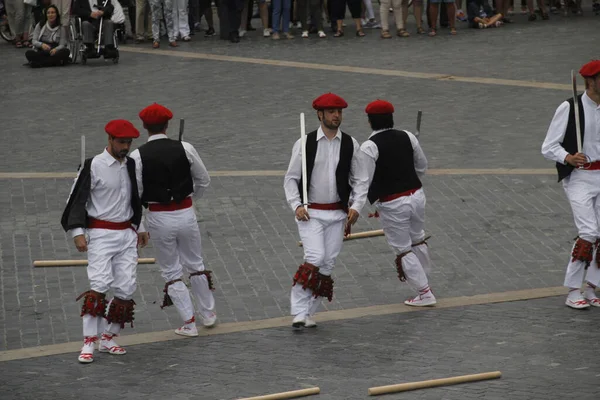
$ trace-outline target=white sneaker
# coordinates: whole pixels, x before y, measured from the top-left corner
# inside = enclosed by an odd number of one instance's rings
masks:
[[[207,328],[211,328],[215,326],[217,320],[217,316],[214,312],[213,315],[210,317],[204,317],[202,318],[203,326]]]
[[[81,363],[90,363],[94,361],[93,355],[96,343],[98,339],[95,335],[91,337],[86,337],[84,340],[84,344],[79,355],[78,360]]]
[[[309,36],[309,32],[307,31],[303,31],[301,35],[302,38],[308,38]]]
[[[436,304],[436,299],[434,295],[430,292],[426,293],[428,294],[422,295],[420,294],[413,298],[405,301],[404,304],[411,306],[419,307],[432,306]]]
[[[199,336],[196,325],[189,326],[185,326],[185,325],[175,330],[176,335],[177,334],[183,336],[191,337],[195,337]]]
[[[302,314],[300,314],[293,318],[293,320],[292,327],[297,330],[303,329],[305,327],[306,323],[306,319],[304,315]]]
[[[569,307],[570,307],[574,309],[586,309],[590,307],[590,305],[586,299],[583,296],[579,290],[573,290],[575,291],[571,291],[567,297],[565,304]]]
[[[585,298],[590,306],[596,307],[600,307],[600,298],[596,297],[587,297]]]
[[[103,333],[101,339],[99,347],[99,352],[109,353],[115,355],[123,355],[127,353],[125,349],[117,344],[114,340],[115,335],[111,335],[109,334]]]
[[[242,29],[240,29],[238,33],[239,33],[239,37],[244,37],[246,35],[247,31]]]
[[[268,29],[264,29],[263,32],[263,37],[270,37],[271,35],[271,31]]]
[[[322,31],[318,31],[318,34],[319,38],[324,38],[326,37],[326,33],[325,32],[321,30]]]
[[[309,317],[307,316],[305,320],[305,327],[308,328],[315,328],[317,327],[317,323]]]

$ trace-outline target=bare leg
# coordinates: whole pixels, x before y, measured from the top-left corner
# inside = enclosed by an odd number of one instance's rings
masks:
[[[450,27],[451,34],[454,35],[456,34],[456,30],[455,26],[456,20],[456,12],[455,3],[446,3],[448,19]]]
[[[430,36],[435,36],[435,32],[437,29],[437,23],[438,15],[439,3],[431,3],[429,6],[430,29]]]

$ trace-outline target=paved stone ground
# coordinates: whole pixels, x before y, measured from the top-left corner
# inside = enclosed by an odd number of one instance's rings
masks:
[[[562,305],[562,297],[549,299],[371,317],[319,324],[317,329],[294,333],[289,327],[129,347],[126,356],[99,355],[93,364],[82,366],[75,361],[76,353],[2,363],[0,399],[79,399],[82,392],[88,397],[118,396],[127,399],[231,399],[317,386],[321,388],[321,394],[307,399],[367,399],[368,387],[500,370],[503,374],[502,379],[386,395],[384,399],[445,399],[526,400],[571,398],[592,399],[597,397],[598,370],[593,355],[600,351],[594,327],[600,322],[600,315],[597,309],[575,313]]]
[[[94,60],[87,65],[33,71],[22,66],[23,52],[0,43],[0,140],[0,172],[74,172],[79,162],[79,137],[86,134],[88,156],[100,151],[105,143],[104,124],[111,118],[129,118],[141,127],[136,113],[153,100],[165,104],[186,120],[186,138],[197,147],[210,170],[284,170],[299,129],[298,113],[307,112],[309,128],[316,124],[309,103],[324,91],[336,91],[351,103],[344,115],[344,129],[362,141],[369,135],[363,106],[379,96],[397,104],[396,122],[413,130],[417,110],[424,110],[422,143],[432,168],[552,168],[538,153],[551,116],[568,91],[331,72],[123,52],[118,66]],[[0,398],[68,398],[87,384],[95,394],[112,390],[95,376],[119,377],[119,383],[133,386],[129,398],[149,393],[190,398],[176,386],[205,391],[207,398],[226,398],[284,390],[303,382],[322,386],[325,398],[362,398],[368,386],[498,369],[506,371],[505,380],[417,393],[401,398],[551,398],[575,394],[591,399],[594,368],[586,357],[597,349],[583,329],[595,325],[597,312],[573,314],[557,299],[328,323],[314,333],[294,337],[285,329],[246,333],[173,343],[139,346],[126,358],[81,369],[70,355],[2,364]],[[427,176],[427,229],[436,266],[431,279],[438,296],[447,297],[561,285],[569,246],[575,234],[568,205],[553,175]],[[256,33],[239,45],[203,37],[174,51],[235,55],[249,57],[569,84],[569,72],[596,55],[589,50],[600,20],[589,16],[528,23],[518,15],[513,26],[482,32],[461,28],[459,36],[382,41],[374,30],[362,41],[349,34],[341,40],[275,42],[259,39]],[[76,295],[87,289],[85,268],[32,269],[33,259],[81,258],[58,224],[72,180],[68,179],[4,179],[0,181],[0,351],[78,340],[82,331]],[[215,177],[206,197],[196,204],[207,263],[217,276],[217,306],[221,322],[255,320],[288,315],[290,278],[303,257],[293,217],[284,200],[281,177]],[[331,310],[400,302],[412,293],[397,281],[384,237],[347,242],[335,270],[336,297],[326,308]],[[136,328],[127,332],[146,332],[176,328],[180,322],[174,310],[159,310],[163,282],[156,266],[141,265],[138,274]],[[378,229],[379,222],[363,218],[355,230]],[[146,383],[162,374],[170,379],[159,386]],[[402,322],[414,322],[407,331],[396,328]],[[157,359],[165,359],[158,368],[147,366]],[[198,360],[212,361],[209,367],[198,367]],[[125,369],[140,374],[123,379]],[[32,392],[18,391],[26,381]],[[66,380],[73,375],[84,379],[75,383]],[[142,250],[142,256],[153,256],[151,248]],[[307,347],[308,355],[292,358]],[[173,349],[186,355],[176,360]],[[324,352],[327,357],[322,363],[316,355]],[[42,372],[54,380],[45,383]]]

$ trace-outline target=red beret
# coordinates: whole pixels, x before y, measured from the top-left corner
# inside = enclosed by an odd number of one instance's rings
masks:
[[[394,106],[389,102],[382,100],[378,99],[368,104],[365,110],[367,114],[390,114],[394,113]]]
[[[163,124],[169,121],[173,117],[173,113],[165,107],[156,103],[155,103],[143,109],[139,114],[140,119],[146,124],[150,125],[154,125]]]
[[[327,93],[320,96],[313,101],[312,105],[315,110],[334,109],[342,109],[347,108],[348,104],[344,99],[339,96],[332,93]]]
[[[593,77],[598,74],[600,74],[600,60],[594,60],[582,66],[579,72],[584,78],[589,77]]]
[[[138,138],[140,135],[139,131],[135,128],[131,122],[121,119],[113,120],[107,123],[105,127],[106,133],[114,137],[119,138]]]

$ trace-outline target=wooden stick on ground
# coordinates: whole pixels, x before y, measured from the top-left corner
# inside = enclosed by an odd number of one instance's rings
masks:
[[[383,236],[384,234],[382,229],[378,230],[376,230],[360,232],[352,234],[346,237],[344,237],[344,241],[356,239],[374,237],[379,236]],[[301,241],[299,241],[298,244],[299,248],[303,246]]]
[[[288,399],[312,395],[320,393],[320,387],[315,387],[313,388],[304,389],[298,390],[278,393],[266,395],[247,398],[239,399],[240,400],[275,400]]]
[[[368,388],[368,395],[376,395],[406,391],[448,385],[485,380],[500,378],[502,373],[498,371],[493,372],[481,373],[470,375],[466,375],[447,378],[438,379],[400,384],[376,387]]]
[[[60,267],[83,266],[88,266],[88,260],[38,260],[33,263],[34,267]],[[154,264],[157,260],[154,258],[138,258],[138,264]]]

